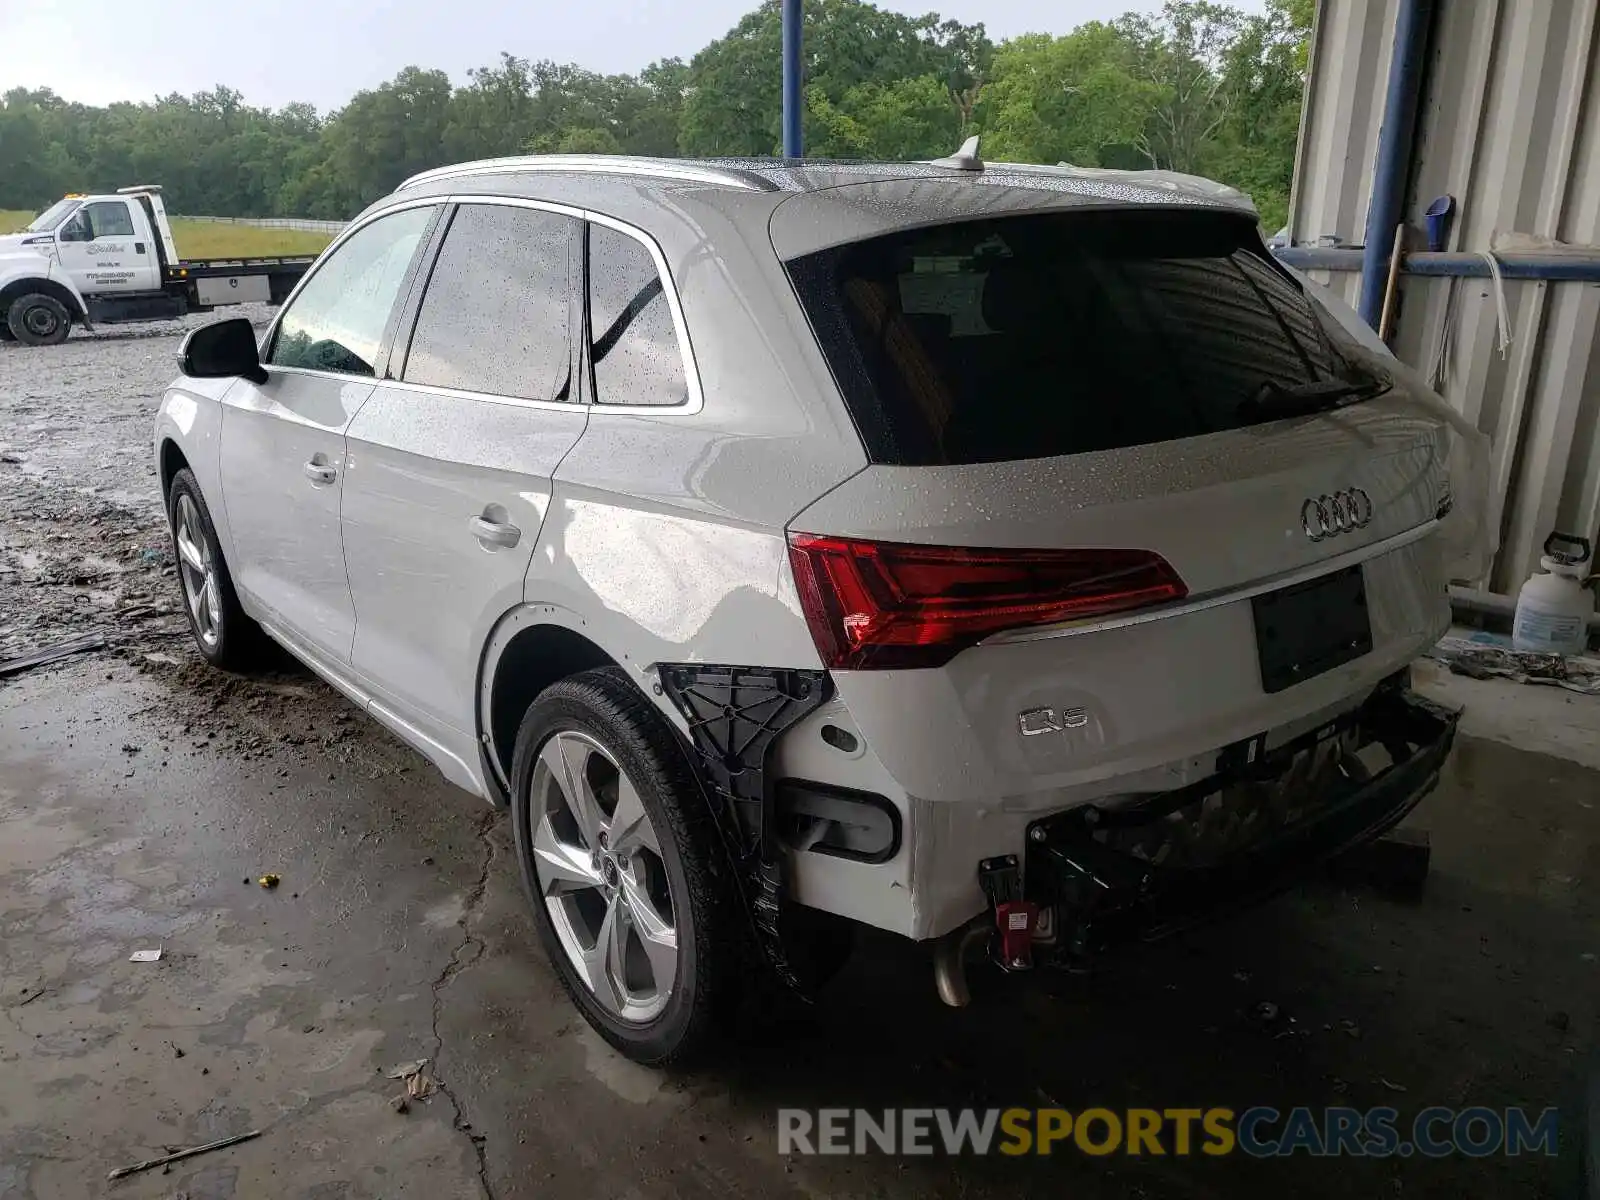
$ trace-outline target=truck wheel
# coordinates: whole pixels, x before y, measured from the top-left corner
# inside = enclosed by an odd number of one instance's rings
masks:
[[[731,1013],[743,988],[744,937],[739,902],[724,862],[717,831],[680,745],[668,725],[620,669],[589,670],[552,685],[531,705],[520,726],[513,761],[513,818],[518,860],[544,947],[572,1001],[595,1030],[624,1055],[647,1066],[684,1061],[708,1049],[721,1018]]]
[[[240,607],[208,510],[192,472],[186,466],[174,475],[166,500],[180,590],[195,642],[202,656],[213,665],[230,670],[241,670],[258,662],[266,641],[264,632]]]
[[[7,315],[7,322],[10,332],[22,343],[33,346],[55,345],[64,341],[70,332],[71,316],[67,308],[52,296],[31,292],[20,297],[10,305]]]
[[[0,320],[0,342],[16,342],[16,336],[11,332],[8,321]]]

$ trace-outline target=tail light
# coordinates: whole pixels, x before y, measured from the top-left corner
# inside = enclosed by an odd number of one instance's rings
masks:
[[[1126,549],[1031,550],[953,548],[863,541],[792,532],[789,537],[790,557],[809,628],[826,667],[844,669],[937,667],[988,635],[1007,629],[1095,617],[1182,599],[1188,590],[1171,566],[1156,552]]]

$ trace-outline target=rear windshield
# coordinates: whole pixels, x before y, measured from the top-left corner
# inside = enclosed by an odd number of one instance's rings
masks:
[[[926,227],[806,255],[786,264],[873,461],[901,465],[953,464],[1046,457],[1153,443],[1231,429],[1276,417],[1258,403],[1265,389],[1293,389],[1343,380],[1373,382],[1335,344],[1300,286],[1269,259],[1251,221],[1236,214],[1163,210],[1035,214]]]

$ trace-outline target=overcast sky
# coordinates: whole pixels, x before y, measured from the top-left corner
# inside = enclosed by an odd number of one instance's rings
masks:
[[[0,89],[47,86],[68,99],[97,104],[203,90],[222,82],[244,93],[248,103],[275,107],[306,100],[324,111],[342,105],[354,92],[379,84],[408,64],[444,69],[460,84],[468,68],[497,62],[499,52],[571,62],[606,73],[633,72],[657,58],[688,56],[728,30],[755,0],[502,0],[487,4],[470,0],[55,0],[0,0]],[[915,14],[934,8],[946,17],[983,22],[995,40],[1025,32],[1063,33],[1085,21],[1160,8],[1159,0],[951,0],[936,4],[878,0],[884,7]],[[1262,0],[1234,0],[1238,7],[1259,11]]]

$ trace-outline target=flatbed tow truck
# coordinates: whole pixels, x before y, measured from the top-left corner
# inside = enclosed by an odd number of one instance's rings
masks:
[[[0,236],[0,340],[39,346],[58,344],[66,339],[74,322],[92,331],[97,324],[173,319],[227,305],[251,302],[281,304],[317,256],[184,260],[178,257],[159,186],[139,185],[105,195],[69,195],[39,215],[21,233]]]

